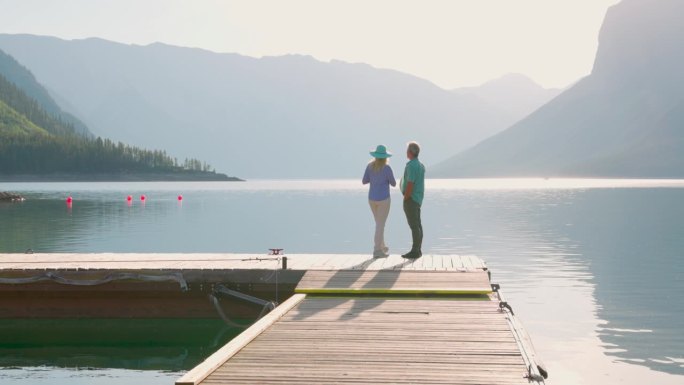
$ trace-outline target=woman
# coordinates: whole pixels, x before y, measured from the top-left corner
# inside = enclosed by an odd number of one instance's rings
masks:
[[[374,241],[374,247],[373,258],[380,258],[389,256],[389,250],[384,241],[384,229],[390,208],[390,199],[389,186],[396,186],[396,182],[391,168],[388,164],[388,158],[393,155],[387,151],[385,145],[378,145],[375,151],[371,151],[370,154],[374,159],[369,162],[366,168],[362,181],[363,185],[370,183],[369,194],[369,204],[375,220],[376,225]]]

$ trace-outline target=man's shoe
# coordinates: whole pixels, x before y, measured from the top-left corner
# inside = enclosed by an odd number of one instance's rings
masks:
[[[416,259],[421,257],[421,254],[417,252],[411,251],[401,256],[404,258],[411,259]]]

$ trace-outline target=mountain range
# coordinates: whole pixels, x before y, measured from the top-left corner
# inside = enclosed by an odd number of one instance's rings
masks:
[[[62,108],[85,123],[94,134],[148,147],[164,148],[180,156],[201,155],[217,167],[254,178],[264,177],[293,178],[357,177],[369,157],[368,150],[383,142],[398,155],[394,160],[402,163],[405,142],[417,139],[423,146],[422,161],[429,165],[430,177],[684,177],[684,58],[684,28],[678,17],[684,10],[684,2],[676,0],[624,0],[609,9],[600,32],[598,50],[591,74],[564,90],[545,90],[520,75],[509,75],[477,87],[446,90],[420,78],[395,71],[339,61],[324,62],[302,55],[255,58],[157,43],[145,46],[127,45],[98,39],[70,40],[28,35],[0,35],[0,47],[29,68]]]
[[[677,0],[624,0],[608,10],[600,32],[598,50],[591,74],[584,78],[549,102],[511,127],[432,168],[431,176],[450,177],[512,177],[539,176],[684,178],[684,53],[684,23],[680,22],[684,10],[684,2]]]
[[[295,55],[257,58],[173,46],[157,43],[145,46],[120,44],[100,39],[68,40],[30,35],[0,35],[0,47],[28,67],[64,109],[83,120],[93,133],[141,146],[163,148],[180,156],[201,155],[218,169],[249,177],[307,178],[312,177],[357,177],[369,157],[368,150],[383,142],[397,154],[396,161],[403,163],[404,146],[408,140],[417,140],[425,147],[422,156],[427,164],[441,161],[508,127],[553,96],[531,82],[504,78],[477,89],[445,90],[425,80],[400,72],[338,61],[322,62],[311,57]],[[535,99],[521,106],[515,103],[524,99]]]
[[[0,180],[18,181],[29,180],[231,180],[226,175],[209,172],[210,166],[193,158],[181,163],[160,150],[151,151],[93,136],[85,124],[70,114],[63,111],[40,83],[38,83],[32,73],[13,58],[0,50]]]
[[[472,95],[484,101],[497,108],[510,113],[514,120],[511,124],[516,122],[530,114],[554,98],[562,92],[562,89],[552,88],[544,88],[540,86],[527,76],[515,73],[511,73],[498,78],[484,83],[476,87],[466,87],[454,89],[451,91],[460,95]]]

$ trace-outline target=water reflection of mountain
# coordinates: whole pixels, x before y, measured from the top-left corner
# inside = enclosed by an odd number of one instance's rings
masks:
[[[53,194],[47,199],[38,194],[27,194],[27,201],[20,203],[0,204],[0,216],[2,216],[2,231],[0,231],[0,253],[24,252],[28,249],[38,252],[88,252],[103,251],[142,250],[155,246],[149,239],[138,235],[140,233],[158,234],[161,239],[169,216],[178,213],[177,204],[172,201],[154,201],[143,205],[136,201],[130,206],[125,203],[125,195],[114,198],[105,194],[99,197],[90,197],[78,200],[69,208],[63,200],[55,200]]]
[[[34,366],[94,368],[118,368],[138,370],[154,370],[173,371],[188,370],[196,365],[239,333],[243,329],[231,329],[218,319],[6,319],[0,321],[2,336],[0,343],[0,367],[27,366]]]
[[[573,225],[565,227],[567,234],[581,245],[579,251],[588,262],[594,278],[598,317],[606,322],[599,330],[599,336],[608,350],[608,354],[628,362],[645,365],[653,369],[675,374],[684,374],[682,351],[684,347],[684,335],[681,321],[684,317],[684,301],[679,297],[684,290],[684,204],[684,189],[607,189],[589,190],[576,195],[573,205],[558,208],[557,213]],[[562,220],[553,220],[557,224],[563,224]]]
[[[0,234],[0,252],[23,252],[29,249],[40,252],[69,251],[70,240],[77,238],[80,233],[89,229],[95,225],[96,216],[90,213],[97,212],[100,216],[104,209],[99,202],[87,201],[80,202],[69,210],[65,202],[48,199],[38,199],[29,195],[27,202],[0,205],[0,210],[3,220],[3,228]]]
[[[548,338],[547,350],[559,349],[574,337],[592,337],[584,334],[573,336],[573,323],[577,322],[577,333],[584,333],[583,324],[596,322],[586,318],[587,305],[575,301],[586,300],[595,311],[600,324],[597,333],[604,353],[618,360],[640,365],[671,374],[684,374],[684,335],[681,321],[684,316],[684,303],[678,296],[684,288],[684,188],[593,188],[589,189],[474,191],[445,190],[432,193],[424,215],[428,237],[426,243],[436,243],[431,249],[445,253],[475,253],[484,258],[492,268],[493,276],[528,321],[529,331]],[[587,282],[586,295],[593,295],[592,302],[579,287]]]
[[[34,202],[12,203],[0,202],[0,215],[2,219],[2,231],[0,231],[0,252],[23,252],[28,249],[37,247],[42,245],[34,241],[38,238],[37,234],[44,234],[49,231],[54,227],[51,212],[56,205],[45,204],[47,201],[38,201]],[[41,212],[45,212],[45,217],[41,220],[32,220]],[[31,213],[30,218],[25,214]]]

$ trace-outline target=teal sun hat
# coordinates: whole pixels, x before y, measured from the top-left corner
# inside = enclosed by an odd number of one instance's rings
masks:
[[[378,145],[375,151],[370,151],[370,155],[376,158],[388,158],[392,156],[392,153],[388,152],[385,146],[383,145]]]

